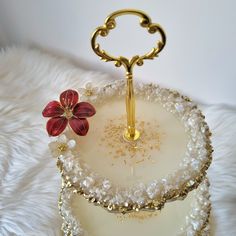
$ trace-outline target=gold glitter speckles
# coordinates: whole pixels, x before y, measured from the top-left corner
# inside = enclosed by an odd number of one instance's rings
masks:
[[[61,153],[65,152],[68,148],[67,144],[62,143],[60,144],[59,144],[57,148]]]
[[[158,216],[161,213],[159,212],[154,212],[142,211],[144,212],[138,211],[140,212],[133,212],[125,214],[117,214],[117,218],[122,222],[123,222],[130,219],[135,220],[137,220],[141,222],[150,218]]]
[[[99,144],[102,146],[106,146],[108,149],[109,158],[111,157],[115,159],[119,159],[126,165],[139,164],[146,161],[154,162],[156,161],[152,156],[152,151],[160,150],[161,144],[161,139],[165,134],[160,132],[160,128],[157,121],[152,122],[144,121],[140,120],[140,119],[136,122],[137,126],[141,133],[140,139],[130,142],[126,141],[123,137],[122,134],[125,127],[125,116],[120,116],[122,117],[107,120],[106,124],[104,128],[104,137],[101,139]]]

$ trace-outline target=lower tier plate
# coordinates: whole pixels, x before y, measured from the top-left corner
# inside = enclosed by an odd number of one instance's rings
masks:
[[[140,211],[123,214],[119,213],[110,213],[101,207],[95,206],[87,201],[84,197],[77,193],[77,190],[72,187],[62,187],[59,204],[60,210],[63,220],[63,224],[62,228],[64,235],[89,236],[126,236],[130,235],[141,236],[145,235],[152,236],[160,235],[165,236],[209,236],[210,234],[209,219],[211,207],[209,191],[209,183],[207,179],[205,179],[196,190],[192,191],[183,201],[176,201],[165,205],[165,207],[160,211]]]

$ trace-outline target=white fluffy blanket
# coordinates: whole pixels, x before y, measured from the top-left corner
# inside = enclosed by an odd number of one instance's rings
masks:
[[[109,77],[101,73],[82,70],[66,60],[51,56],[36,50],[31,50],[15,48],[0,51],[0,58],[0,155],[0,236],[14,235],[39,236],[49,235],[48,236],[60,235],[61,220],[57,208],[57,200],[60,187],[60,178],[55,161],[49,157],[47,144],[48,140],[45,129],[45,121],[41,115],[42,109],[49,100],[56,99],[61,92],[68,88],[76,88],[84,86],[85,82],[91,81],[100,87],[109,81]],[[214,160],[209,172],[213,209],[214,236],[236,236],[236,133],[236,108],[219,105],[201,105],[213,133]]]

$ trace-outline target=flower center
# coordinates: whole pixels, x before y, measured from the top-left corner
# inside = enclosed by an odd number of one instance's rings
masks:
[[[93,90],[91,89],[86,89],[85,91],[85,95],[88,96],[92,96],[93,94]]]
[[[69,118],[73,117],[73,113],[71,109],[65,108],[64,111],[64,115],[67,119],[71,119]]]
[[[67,148],[67,144],[63,143],[59,144],[61,145],[57,145],[59,146],[57,147],[60,152],[62,153],[66,151],[68,147]]]

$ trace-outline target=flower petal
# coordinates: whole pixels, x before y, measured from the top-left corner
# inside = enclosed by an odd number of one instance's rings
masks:
[[[62,115],[64,112],[63,108],[62,108],[60,103],[57,101],[52,101],[48,103],[44,109],[42,113],[43,116],[46,117],[53,117]]]
[[[73,115],[79,118],[85,118],[93,116],[96,112],[95,108],[89,103],[87,102],[81,102],[77,104],[76,105],[73,110]]]
[[[52,136],[57,136],[62,133],[65,129],[68,123],[68,120],[64,117],[54,117],[48,120],[46,128],[49,135]]]
[[[89,124],[87,120],[88,119],[81,119],[74,117],[69,120],[69,123],[71,127],[75,133],[81,136],[85,136],[87,133],[89,129]]]
[[[73,90],[67,90],[62,93],[61,93],[60,97],[60,101],[63,107],[68,108],[73,108],[76,104],[78,102],[79,96],[77,91]]]
[[[68,140],[65,134],[60,135],[57,139],[57,142],[63,143],[67,143]]]

